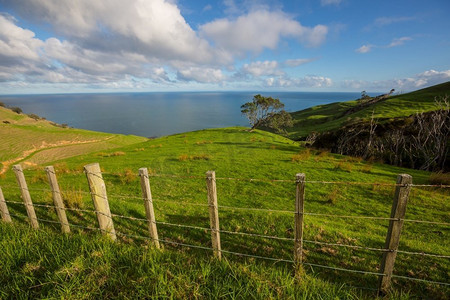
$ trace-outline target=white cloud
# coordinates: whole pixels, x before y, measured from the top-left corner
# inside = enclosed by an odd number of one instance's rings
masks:
[[[295,67],[314,61],[318,59],[316,58],[312,58],[310,59],[289,59],[283,62],[283,65],[286,67]]]
[[[335,5],[337,6],[338,5],[343,1],[341,0],[321,0],[321,4],[322,6]]]
[[[371,45],[364,45],[362,46],[354,51],[357,51],[355,52],[362,53],[367,53],[371,51],[371,49],[375,46]]]
[[[313,75],[311,76],[306,76],[302,78],[298,78],[280,77],[277,78],[273,77],[268,78],[265,80],[265,84],[270,87],[292,87],[296,88],[301,87],[315,88],[328,87],[332,85],[333,83],[331,79],[326,77]]]
[[[21,59],[37,61],[40,57],[39,52],[44,43],[40,40],[36,38],[34,32],[22,28],[15,25],[15,19],[8,15],[0,14],[0,57],[2,57],[3,64],[6,62],[3,60]]]
[[[187,60],[199,63],[205,63],[219,61],[223,62],[224,58],[219,56],[210,46],[206,40],[200,38],[184,19],[178,7],[174,4],[164,0],[135,0],[123,1],[119,0],[105,1],[77,0],[79,1],[65,0],[31,1],[22,0],[7,2],[25,17],[36,22],[45,22],[50,24],[54,30],[69,40],[85,48],[107,52],[120,52],[124,51],[140,53],[150,59],[163,60]]]
[[[226,78],[220,69],[207,68],[195,67],[191,67],[186,69],[180,70],[177,73],[177,79],[184,81],[196,81],[202,83],[220,83]]]
[[[422,73],[417,74],[411,77],[378,81],[350,80],[346,80],[341,83],[341,87],[357,90],[388,91],[393,88],[399,91],[411,91],[427,87],[445,82],[450,80],[450,70],[439,71],[433,70],[429,70]]]
[[[201,83],[217,83],[229,80],[223,73],[223,69],[231,72],[237,55],[240,59],[248,52],[258,53],[266,49],[277,49],[282,39],[291,39],[308,46],[318,46],[325,41],[329,28],[321,24],[311,27],[301,25],[294,17],[279,10],[272,11],[262,2],[243,0],[237,4],[232,0],[225,1],[226,6],[237,14],[229,19],[218,19],[199,27],[198,31],[191,28],[182,15],[175,0],[118,0],[102,1],[80,0],[16,0],[2,2],[3,6],[29,22],[47,27],[48,32],[53,31],[58,38],[51,37],[44,41],[36,37],[34,32],[17,26],[17,21],[7,14],[0,14],[0,81],[18,81],[58,83],[91,83],[95,85],[115,86],[112,82],[122,82],[119,86],[126,86],[129,78],[165,83],[173,83],[166,70],[177,75],[176,79],[186,81],[197,81]],[[255,62],[247,64],[239,71],[246,76],[280,76],[285,73],[280,68],[298,66],[309,61],[300,59],[283,62]],[[205,5],[205,11],[211,9],[212,5]]]
[[[400,38],[394,38],[389,44],[380,46],[368,44],[369,45],[364,45],[357,49],[355,51],[359,53],[366,53],[370,52],[373,48],[390,48],[400,46],[402,46],[405,42],[410,41],[413,39],[410,37],[402,37]]]
[[[202,11],[205,12],[212,10],[213,6],[212,8],[212,5],[208,4],[207,5],[203,7]]]
[[[282,75],[285,73],[280,70],[279,69],[279,65],[277,61],[256,61],[258,62],[253,62],[249,64],[244,64],[241,71],[245,74],[250,74],[256,77],[263,76],[274,75],[279,76],[277,75]]]
[[[406,41],[409,41],[413,39],[409,37],[400,37],[402,38],[397,38],[393,39],[391,43],[385,47],[389,48],[403,45]]]
[[[374,21],[374,25],[378,27],[386,26],[391,24],[410,21],[417,19],[414,17],[379,17]]]
[[[301,43],[314,47],[321,45],[325,40],[328,30],[327,26],[321,25],[317,25],[314,27],[309,27],[303,26],[290,16],[280,11],[257,10],[241,16],[234,20],[230,20],[225,18],[216,20],[201,26],[200,29],[201,34],[214,42],[216,46],[232,53],[241,54],[248,52],[259,53],[265,49],[275,49],[278,45],[281,39],[285,37],[297,39]]]

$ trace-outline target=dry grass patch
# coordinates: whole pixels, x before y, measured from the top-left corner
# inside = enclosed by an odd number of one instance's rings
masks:
[[[109,153],[101,152],[96,154],[97,156],[104,157],[111,157],[122,156],[126,155],[126,153],[122,151],[115,151],[117,152]]]
[[[119,174],[120,182],[121,180],[122,184],[128,184],[137,180],[138,176],[132,169],[128,168],[123,171],[123,172]]]
[[[42,173],[43,172],[39,172],[35,174],[34,174],[30,181],[32,182],[30,183],[43,183],[47,182],[47,178],[46,174]]]
[[[325,196],[327,203],[332,204],[336,204],[338,199],[340,190],[339,189],[337,186],[333,186],[332,190]]]
[[[372,169],[373,169],[373,165],[371,164],[366,164],[362,166],[360,170],[361,172],[366,173],[371,173]]]
[[[62,192],[62,197],[65,204],[68,208],[82,209],[84,206],[83,197],[83,193],[81,189],[72,187],[63,191]]]
[[[212,157],[208,154],[202,154],[192,155],[190,156],[186,154],[181,154],[183,155],[178,156],[178,160],[180,161],[195,160],[210,160]]]
[[[345,161],[341,161],[336,164],[335,165],[334,169],[339,170],[340,170],[351,173],[353,169],[353,165],[350,163]]]
[[[311,152],[309,148],[308,148],[301,151],[297,154],[293,155],[291,159],[292,162],[298,162],[305,161],[309,159],[311,155]]]

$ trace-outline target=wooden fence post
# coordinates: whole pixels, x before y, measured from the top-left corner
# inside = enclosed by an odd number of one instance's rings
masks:
[[[212,242],[212,246],[214,250],[214,255],[221,261],[221,249],[220,236],[219,225],[218,206],[216,184],[215,171],[208,171],[206,174],[206,179],[208,198],[210,221],[211,234]]]
[[[13,168],[17,181],[21,190],[21,193],[30,223],[33,229],[39,229],[39,225],[31,198],[27,185],[23,171],[21,166],[19,165],[14,165]]]
[[[391,213],[388,231],[386,239],[385,248],[389,251],[383,253],[380,269],[380,273],[385,274],[380,276],[379,281],[379,294],[385,294],[389,291],[391,283],[391,278],[393,271],[402,228],[408,200],[412,182],[412,177],[407,174],[400,174],[397,178],[397,183]]]
[[[0,186],[0,211],[2,219],[5,222],[12,222],[11,216],[10,216],[5,199],[2,190]]]
[[[70,233],[70,228],[66,214],[65,207],[62,198],[56,175],[55,171],[53,166],[46,166],[45,169],[52,193],[52,197],[54,202],[56,212],[59,220],[61,224],[61,229],[63,233]]]
[[[305,186],[305,173],[297,173],[296,176],[296,191],[295,214],[295,245],[294,251],[295,271],[297,276],[301,276],[304,272],[303,271],[302,263],[303,239],[303,228],[304,208]]]
[[[154,210],[153,205],[148,172],[148,168],[139,168],[139,172],[141,187],[144,200],[146,215],[148,222],[148,227],[149,233],[154,245],[158,249],[160,249],[160,245],[159,241]]]
[[[116,235],[108,201],[107,196],[105,184],[102,175],[100,167],[98,163],[95,163],[84,166],[84,170],[86,174],[90,190],[91,196],[93,202],[95,207],[100,229],[103,233],[108,235],[112,240],[116,240]]]

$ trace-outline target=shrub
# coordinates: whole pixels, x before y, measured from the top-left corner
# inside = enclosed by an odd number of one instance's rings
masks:
[[[28,118],[29,117],[35,120],[36,120],[36,121],[41,119],[41,117],[35,114],[28,114]]]
[[[18,113],[16,114],[21,114],[23,112],[21,108],[19,107],[11,107],[10,109],[14,112]]]
[[[432,172],[428,180],[430,184],[435,185],[450,185],[450,175],[449,173],[439,172]]]
[[[5,107],[5,104],[2,102],[0,102],[0,107]]]

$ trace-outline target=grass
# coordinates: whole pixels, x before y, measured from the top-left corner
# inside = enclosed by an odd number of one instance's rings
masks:
[[[126,242],[114,243],[101,236],[84,234],[61,235],[49,230],[31,231],[25,226],[0,224],[0,244],[2,251],[0,281],[1,285],[0,298],[52,298],[77,299],[122,298],[131,299],[156,298],[195,299],[199,298],[216,299],[220,298],[241,299],[282,299],[294,297],[298,299],[347,299],[366,298],[361,291],[341,285],[330,284],[312,275],[305,276],[301,282],[296,282],[289,269],[267,266],[258,266],[251,262],[236,263],[226,260],[221,262],[202,256],[203,252],[193,251],[180,252],[154,250],[146,244],[139,247]]]
[[[78,191],[85,209],[92,210],[93,206],[82,168],[88,163],[99,162],[102,168],[112,213],[138,218],[146,218],[137,173],[139,168],[148,167],[153,175],[150,179],[157,221],[209,228],[206,191],[205,171],[216,170],[220,224],[222,230],[293,238],[293,215],[285,213],[236,209],[245,207],[293,211],[295,206],[295,173],[306,173],[306,181],[327,181],[381,183],[395,183],[397,174],[409,173],[416,184],[429,182],[430,172],[400,168],[303,148],[298,143],[274,134],[257,130],[250,133],[245,127],[204,130],[164,137],[115,149],[126,154],[117,156],[89,154],[74,157],[55,162],[55,168],[62,191],[74,189]],[[130,298],[142,296],[141,292],[157,297],[194,298],[230,297],[241,298],[358,298],[374,298],[373,291],[352,290],[349,286],[377,287],[377,276],[348,273],[312,267],[307,268],[306,285],[294,283],[290,264],[247,258],[225,254],[227,266],[210,260],[211,253],[168,244],[163,254],[153,254],[141,240],[130,237],[113,246],[96,236],[67,238],[56,234],[51,239],[68,239],[63,243],[80,243],[83,249],[80,266],[99,265],[89,256],[92,248],[108,247],[108,251],[99,260],[104,264],[96,273],[90,268],[73,277],[58,275],[69,279],[68,284],[52,274],[65,267],[70,269],[75,260],[57,262],[44,258],[53,255],[47,247],[57,247],[51,243],[46,246],[41,245],[40,236],[36,233],[34,249],[44,257],[35,257],[31,250],[15,263],[28,264],[31,269],[41,261],[49,265],[43,269],[48,271],[31,275],[30,281],[16,277],[12,271],[5,272],[3,281],[8,283],[8,294],[15,290],[9,286],[17,285],[24,289],[23,296],[36,295],[30,287],[55,280],[58,287],[53,293],[47,286],[40,287],[42,297],[64,297],[63,291],[75,290],[86,297],[120,295]],[[394,190],[394,186],[360,185],[342,185],[307,183],[305,211],[313,213],[389,217]],[[388,222],[383,220],[347,219],[307,215],[305,219],[305,240],[383,248]],[[305,243],[305,262],[333,267],[377,272],[381,257],[379,252]],[[414,187],[411,193],[406,218],[450,223],[449,189]],[[404,251],[448,254],[449,230],[444,226],[405,222],[399,248]],[[235,252],[291,260],[293,256],[293,242],[222,233],[222,249]],[[398,253],[394,274],[436,281],[447,281],[450,265],[447,259],[407,255]],[[424,283],[394,279],[394,298],[423,297],[445,299],[449,292],[448,288]],[[158,224],[159,238],[175,242],[210,247],[210,235],[208,231],[190,229]],[[147,236],[146,223],[114,217],[116,230],[123,234]],[[97,227],[96,215],[88,212],[68,211],[70,224]],[[35,203],[50,204],[46,182],[39,180],[28,186]],[[21,201],[12,172],[8,172],[0,182],[7,200]],[[51,209],[36,207],[38,218],[56,220],[56,216]],[[42,167],[25,170],[27,178],[41,178]],[[10,213],[25,215],[23,206],[10,203]],[[12,239],[17,243],[31,233],[25,230]],[[144,252],[160,263],[141,261]],[[10,254],[0,254],[0,262],[9,261]],[[58,230],[58,226],[41,223],[44,228]],[[212,271],[208,277],[200,277],[205,268]],[[138,287],[132,291],[127,282],[131,282]],[[102,246],[96,246],[87,239],[93,239]],[[21,218],[15,218],[15,223],[25,223]],[[156,271],[166,275],[152,275]],[[286,180],[273,182],[272,178]],[[224,178],[241,178],[236,181]]]
[[[436,110],[435,99],[446,95],[450,95],[450,82],[446,82],[438,85],[409,93],[392,96],[386,100],[382,101],[351,114],[344,115],[345,111],[358,105],[357,101],[340,102],[316,106],[300,111],[292,113],[294,121],[294,127],[288,129],[288,136],[293,139],[297,139],[304,138],[314,131],[318,132],[322,132],[335,130],[343,126],[344,124],[356,121],[369,120],[372,116],[380,121],[380,122],[395,118],[404,118],[419,112],[426,112]]]

